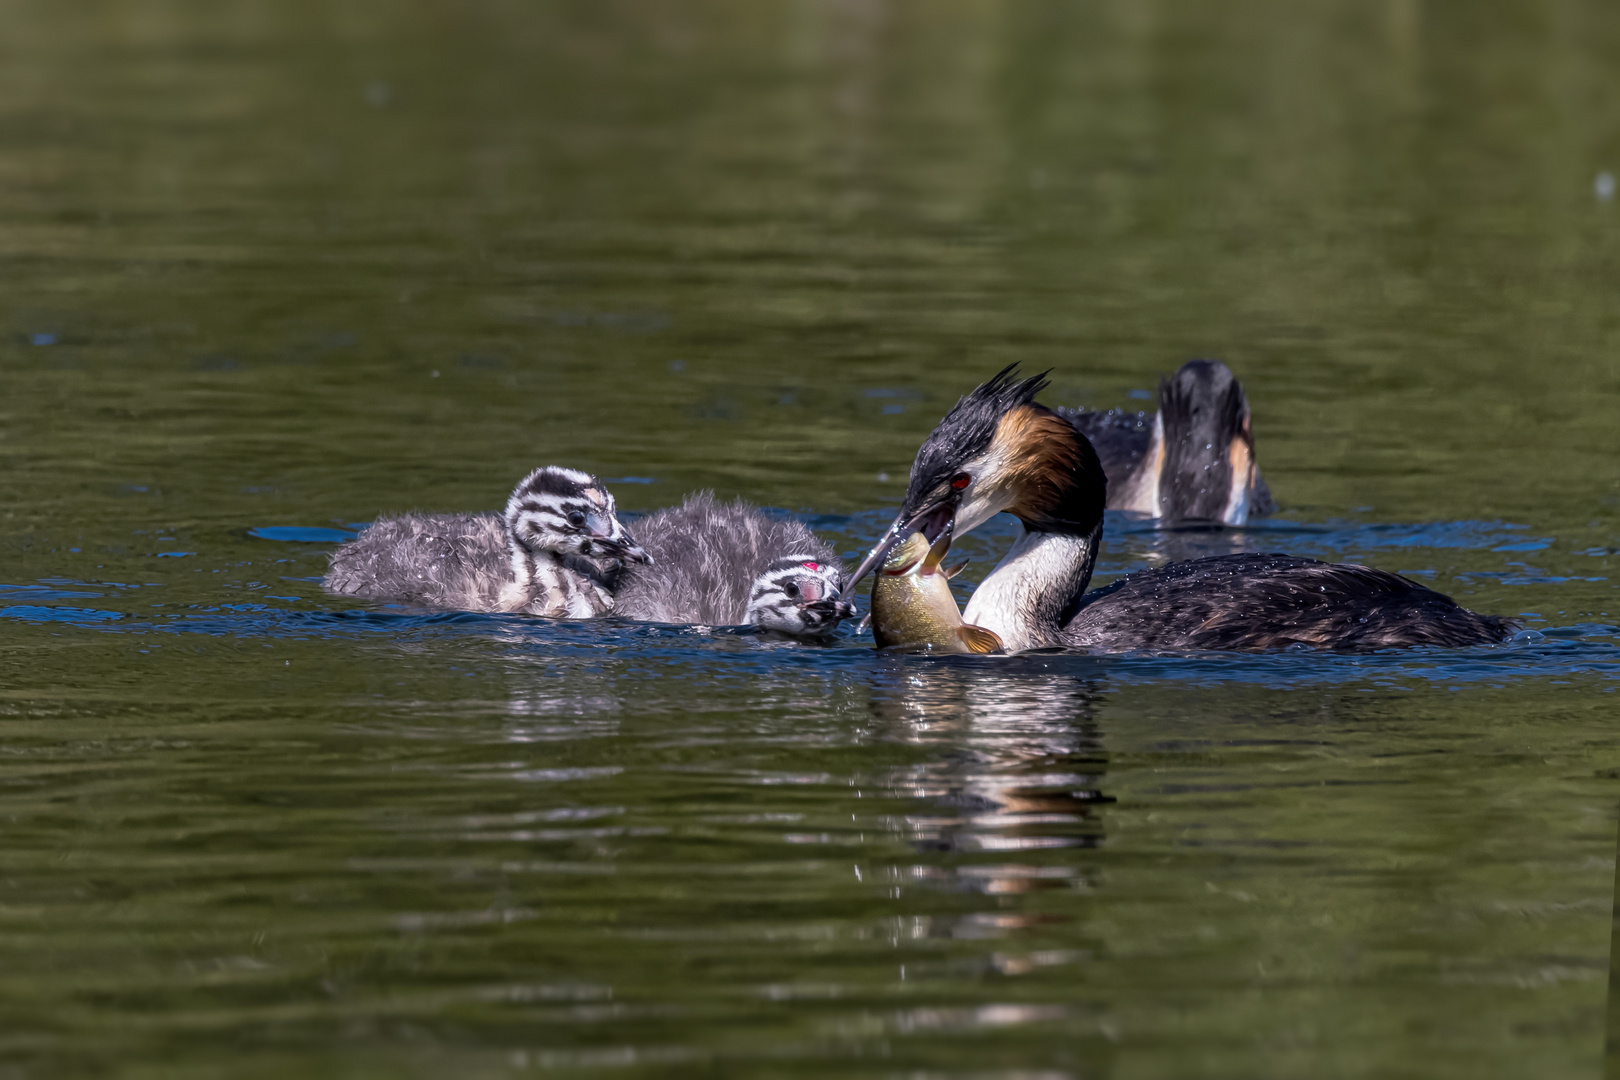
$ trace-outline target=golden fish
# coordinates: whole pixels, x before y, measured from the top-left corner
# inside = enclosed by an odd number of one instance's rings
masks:
[[[892,549],[874,577],[871,599],[871,622],[878,647],[906,646],[944,653],[988,653],[1002,651],[1002,643],[995,632],[963,622],[948,580],[952,573],[939,566],[950,547],[951,535],[948,529],[931,548],[922,533],[913,533]]]

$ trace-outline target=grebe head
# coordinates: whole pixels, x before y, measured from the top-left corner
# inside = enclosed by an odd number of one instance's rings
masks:
[[[617,518],[614,496],[592,475],[568,468],[549,466],[533,471],[516,486],[503,513],[510,541],[531,551],[648,563],[652,562]]]
[[[1011,513],[1030,531],[1089,535],[1100,523],[1106,499],[1106,480],[1093,446],[1070,423],[1032,399],[1048,385],[1044,373],[1021,380],[1012,364],[959,400],[925,440],[912,465],[907,493],[895,522],[848,580],[851,587],[880,563],[892,547],[914,531],[921,531],[931,544],[950,526],[959,537],[1003,510]]]
[[[1240,526],[1247,521],[1255,464],[1250,409],[1241,385],[1226,364],[1216,360],[1199,359],[1187,362],[1171,378],[1160,380],[1159,408],[1164,440],[1164,455],[1159,484],[1160,504],[1167,518],[1172,508],[1180,519],[1212,520]]]
[[[792,555],[774,561],[752,585],[747,612],[748,623],[764,629],[801,637],[819,637],[832,634],[840,620],[854,616],[854,606],[838,598],[844,584],[842,567],[823,561],[814,555]]]

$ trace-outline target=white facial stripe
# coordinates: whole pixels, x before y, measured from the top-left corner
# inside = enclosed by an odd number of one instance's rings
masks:
[[[987,478],[1007,476],[1010,466],[1008,447],[993,441],[986,453],[970,462],[963,469],[972,479],[962,491],[955,516],[954,535],[964,535],[1004,510],[1016,500],[1016,492],[1010,486]]]

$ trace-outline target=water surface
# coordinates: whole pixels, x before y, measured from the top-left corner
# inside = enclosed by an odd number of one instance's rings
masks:
[[[70,5],[24,0],[0,14],[0,1068],[24,1076],[691,1074],[1068,1076],[1591,1075],[1601,1059],[1620,765],[1620,495],[1616,213],[1595,177],[1620,170],[1620,12],[1598,2],[1022,3],[265,3]],[[1222,549],[1279,550],[1394,569],[1527,627],[1504,648],[1369,655],[891,658],[850,636],[827,648],[784,647],[741,633],[414,612],[334,600],[318,588],[328,550],[380,512],[492,509],[535,464],[566,463],[610,478],[622,508],[642,513],[704,486],[799,514],[854,556],[887,524],[917,444],[957,395],[1007,362],[1053,371],[1050,403],[1139,408],[1161,375],[1192,355],[1220,355],[1244,378],[1279,515],[1241,531],[1172,534],[1111,517],[1099,577]],[[1013,535],[1001,521],[965,540],[964,595]]]

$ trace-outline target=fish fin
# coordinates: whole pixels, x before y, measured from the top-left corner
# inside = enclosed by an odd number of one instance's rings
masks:
[[[918,574],[925,575],[934,573],[948,552],[951,545],[952,533],[950,529],[946,529],[930,548],[922,561]]]
[[[963,571],[972,560],[965,558],[952,566],[947,568],[943,571],[947,579],[953,579]]]
[[[972,653],[991,653],[1004,651],[1003,643],[997,634],[990,630],[976,625],[963,623],[958,630],[958,636]]]

